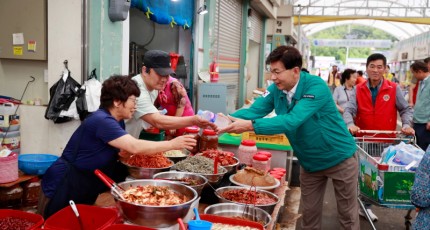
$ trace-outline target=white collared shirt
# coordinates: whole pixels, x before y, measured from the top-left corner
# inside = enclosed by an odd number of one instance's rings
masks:
[[[292,99],[295,94],[298,84],[300,80],[300,78],[295,85],[290,91],[284,90],[283,89],[283,93],[285,93],[287,97],[288,102],[291,103]]]

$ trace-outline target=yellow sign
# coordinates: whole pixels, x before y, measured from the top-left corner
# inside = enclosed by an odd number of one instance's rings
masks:
[[[29,40],[27,46],[28,46],[27,49],[29,52],[35,52],[36,50],[36,41],[32,40]]]
[[[17,55],[22,56],[23,54],[23,47],[21,46],[14,46],[13,49],[13,54],[19,56]]]

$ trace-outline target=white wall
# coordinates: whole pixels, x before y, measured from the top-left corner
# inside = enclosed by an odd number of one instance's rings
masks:
[[[72,77],[79,82],[81,82],[81,17],[81,0],[48,0],[48,24],[47,28],[48,32],[48,87],[50,87],[58,81],[64,68],[63,61],[67,59],[69,64],[68,65]],[[20,109],[21,125],[21,134],[22,138],[21,147],[21,152],[26,153],[44,152],[59,155],[61,154],[71,135],[81,122],[73,121],[62,124],[54,124],[52,121],[44,120],[44,114],[47,107],[29,106],[24,106]]]
[[[4,59],[0,59],[0,95],[12,97],[17,99],[21,99],[21,97],[27,84],[31,79],[29,76],[33,76],[35,79],[35,81],[29,84],[27,89],[23,97],[23,101],[32,100],[39,97],[42,101],[42,103],[47,103],[48,97],[48,91],[47,84],[44,80],[44,70],[47,69],[47,62],[45,61],[24,60]]]

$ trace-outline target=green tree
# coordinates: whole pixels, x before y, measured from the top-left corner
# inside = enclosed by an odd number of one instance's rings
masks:
[[[382,30],[371,27],[360,25],[340,25],[342,26],[331,27],[309,36],[309,40],[318,39],[345,39],[346,35],[350,35],[357,39],[381,39],[394,41],[398,41],[394,36]],[[315,47],[311,41],[311,49],[312,55],[317,56],[334,56],[337,60],[341,60],[344,64],[346,60],[346,47]],[[371,48],[366,48],[350,47],[348,57],[351,58],[367,58],[372,52]],[[388,50],[392,48],[388,48],[386,49],[380,49],[383,50]]]

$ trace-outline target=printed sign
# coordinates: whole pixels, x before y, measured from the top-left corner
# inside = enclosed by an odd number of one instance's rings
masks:
[[[316,46],[337,47],[364,47],[383,48],[391,48],[392,44],[392,40],[375,40],[355,39],[314,39],[312,43]]]

